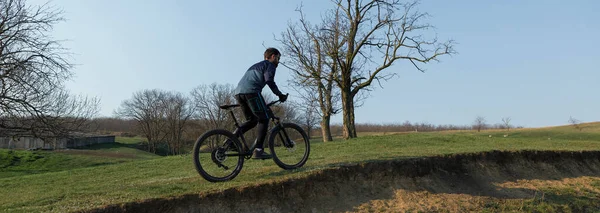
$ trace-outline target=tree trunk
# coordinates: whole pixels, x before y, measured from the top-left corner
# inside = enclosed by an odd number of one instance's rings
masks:
[[[323,139],[323,142],[327,142],[332,141],[332,137],[330,127],[330,116],[326,115],[324,115],[323,117],[322,115],[321,127]]]
[[[356,138],[358,136],[356,135],[355,122],[354,106],[353,97],[350,91],[342,91],[342,98],[343,120],[343,135],[344,139]]]

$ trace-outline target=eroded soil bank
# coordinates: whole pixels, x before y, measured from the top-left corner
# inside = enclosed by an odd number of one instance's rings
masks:
[[[495,151],[483,153],[464,154],[381,162],[371,162],[328,169],[317,172],[301,179],[294,179],[255,186],[232,189],[214,193],[188,195],[174,198],[154,199],[141,202],[109,206],[91,212],[394,212],[419,211],[423,212],[504,211],[552,211],[591,212],[600,211],[600,152],[572,152],[530,151],[508,152]]]

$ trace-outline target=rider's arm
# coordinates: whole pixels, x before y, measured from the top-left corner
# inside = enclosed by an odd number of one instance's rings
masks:
[[[275,95],[280,96],[284,94],[278,89],[278,88],[274,80],[275,74],[275,66],[269,63],[269,64],[266,71],[264,72],[264,76],[266,84],[268,85],[271,90]]]

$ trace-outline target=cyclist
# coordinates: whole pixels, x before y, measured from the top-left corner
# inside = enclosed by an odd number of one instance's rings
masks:
[[[274,80],[276,71],[281,55],[279,51],[275,48],[268,48],[264,53],[264,60],[253,65],[247,70],[239,82],[234,92],[236,100],[240,104],[247,121],[240,125],[240,127],[234,131],[234,135],[242,134],[255,127],[258,123],[258,132],[257,141],[253,155],[253,159],[270,159],[272,156],[264,151],[263,146],[267,131],[269,118],[274,115],[267,106],[264,99],[261,94],[263,88],[268,85],[272,92],[279,97],[279,101],[284,102],[287,100],[287,95],[284,95],[278,88]]]

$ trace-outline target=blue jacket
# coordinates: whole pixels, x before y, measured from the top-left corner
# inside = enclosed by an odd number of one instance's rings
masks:
[[[234,94],[242,94],[257,93],[261,93],[265,85],[269,85],[270,88],[274,94],[279,96],[283,94],[278,88],[274,81],[276,69],[275,65],[267,60],[264,60],[253,65],[246,71],[244,75],[239,82],[235,90],[234,89]]]

